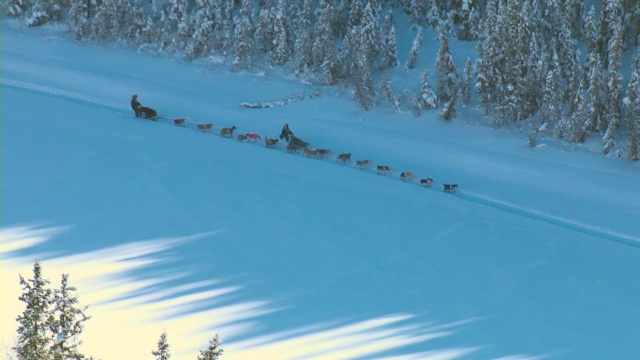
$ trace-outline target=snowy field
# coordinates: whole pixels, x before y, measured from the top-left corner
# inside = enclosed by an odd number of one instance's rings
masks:
[[[362,112],[342,89],[307,86],[270,68],[266,74],[231,74],[222,66],[213,69],[164,56],[154,57],[117,48],[76,43],[50,29],[21,30],[18,24],[2,20],[1,66],[2,176],[1,260],[2,294],[2,344],[12,346],[21,303],[18,273],[29,278],[35,257],[41,258],[46,277],[57,287],[61,273],[68,272],[92,318],[85,326],[83,352],[104,360],[149,358],[163,329],[167,331],[173,359],[193,359],[215,333],[219,333],[227,359],[638,359],[640,330],[640,164],[601,155],[599,144],[574,146],[541,139],[539,148],[526,147],[526,134],[488,129],[475,109],[462,109],[455,120],[447,124],[431,111],[416,119],[409,113],[396,114],[383,104],[371,112]],[[221,127],[237,126],[237,134],[252,132],[275,138],[286,121],[295,134],[316,147],[333,149],[334,158],[319,160],[286,153],[281,143],[277,150],[216,136]],[[461,186],[456,194],[445,194],[440,185],[427,188],[397,179],[402,170]],[[374,165],[390,165],[395,172],[385,176],[337,162],[334,155],[351,151],[353,160],[370,159]],[[135,92],[143,105],[154,107],[167,118],[157,122],[134,118],[128,102]],[[246,109],[240,103],[272,102],[303,93],[304,100],[266,109]],[[410,73],[395,71],[396,84],[413,79],[417,87],[421,67]],[[213,122],[213,134],[195,131],[195,122]],[[170,118],[187,117],[188,127],[174,127]],[[427,36],[423,47],[437,49],[435,37]],[[461,67],[467,55],[464,48],[455,53]],[[423,58],[421,66],[433,66],[433,54]]]

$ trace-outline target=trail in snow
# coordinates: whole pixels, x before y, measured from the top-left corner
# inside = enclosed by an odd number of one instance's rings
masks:
[[[471,202],[561,227],[604,239],[635,247],[640,247],[640,238],[635,236],[596,226],[548,213],[465,189],[458,189],[457,197]],[[88,98],[78,93],[10,79],[1,79],[0,85],[7,88],[57,98],[90,107],[123,115],[131,116],[131,110],[126,106]],[[333,157],[321,158],[314,157],[313,160],[329,162],[397,180],[410,184],[417,185],[429,190],[439,191],[443,188],[444,184],[434,180],[431,186],[424,186],[419,183],[420,177],[408,180],[401,178],[401,172],[393,170],[391,164],[391,170],[383,174],[378,174],[375,170],[375,165],[365,168],[355,168],[352,163],[346,163],[336,162],[335,156],[340,152],[332,152]],[[182,117],[168,114],[163,114],[155,121],[169,124],[173,124],[173,119]],[[213,128],[207,134],[222,137],[219,132],[221,126],[214,124]],[[187,119],[184,127],[197,131],[196,127],[198,123]],[[267,148],[271,150],[286,151],[281,141],[273,148]],[[264,141],[244,141],[248,143],[266,148]],[[235,134],[242,134],[250,132],[245,130],[237,129]],[[294,153],[301,156],[305,154]]]

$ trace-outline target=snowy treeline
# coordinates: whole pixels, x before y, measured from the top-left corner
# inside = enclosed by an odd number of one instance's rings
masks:
[[[4,354],[6,359],[29,360],[50,360],[93,359],[93,357],[87,357],[79,351],[79,347],[82,343],[80,338],[84,329],[84,323],[92,317],[85,315],[88,306],[80,307],[76,288],[68,283],[69,274],[62,274],[60,287],[56,289],[49,288],[50,281],[44,277],[41,262],[36,258],[33,269],[33,278],[25,279],[20,275],[20,285],[24,288],[19,300],[25,303],[25,311],[15,319],[18,323],[16,343],[11,352]],[[205,350],[201,350],[197,360],[217,360],[224,353],[217,333],[209,342],[209,346]],[[166,360],[170,358],[170,354],[166,331],[161,336],[156,349],[150,352],[158,359]]]
[[[424,110],[440,108],[442,119],[453,119],[457,106],[470,104],[472,85],[478,94],[476,102],[496,127],[532,125],[534,134],[545,133],[574,142],[583,142],[590,136],[602,137],[604,153],[608,153],[622,136],[628,136],[628,156],[636,161],[640,105],[638,93],[640,26],[640,7],[637,0],[604,0],[588,2],[589,9],[582,0],[316,0],[5,0],[1,9],[5,15],[24,19],[30,27],[63,20],[76,40],[91,39],[126,44],[150,51],[163,51],[181,56],[190,61],[213,56],[227,60],[233,71],[283,65],[297,76],[328,85],[340,84],[353,90],[353,96],[361,108],[369,111],[383,99],[396,111],[409,108],[418,116]],[[433,69],[416,69],[422,74],[414,95],[395,96],[389,70],[404,61],[404,69],[410,72],[416,66],[424,31],[437,30],[440,45]],[[456,68],[449,46],[451,39],[473,42],[477,49],[477,59],[468,59],[463,70]],[[399,55],[397,51],[396,20],[416,31],[410,52]],[[636,57],[623,68],[625,53]],[[429,84],[428,71],[433,71],[435,84]]]

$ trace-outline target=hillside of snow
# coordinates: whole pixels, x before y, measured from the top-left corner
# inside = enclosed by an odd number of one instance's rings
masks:
[[[34,258],[40,258],[47,277],[56,285],[62,272],[68,273],[91,317],[83,335],[83,352],[104,360],[149,358],[159,336],[166,329],[174,359],[193,359],[215,333],[220,334],[226,359],[635,359],[640,331],[640,216],[639,164],[603,156],[587,144],[572,147],[544,139],[537,148],[526,147],[526,135],[486,128],[473,108],[465,110],[452,122],[443,122],[434,110],[418,118],[383,108],[363,113],[341,89],[309,86],[277,74],[230,73],[162,56],[153,57],[116,48],[74,43],[65,36],[45,30],[23,31],[18,23],[2,21],[1,82],[2,162],[1,203],[2,345],[13,346],[17,316],[23,309],[17,275],[30,276]],[[276,138],[284,122],[312,147],[333,149],[333,158],[315,159],[285,152],[281,142],[277,150],[218,136],[219,128],[236,125],[236,134],[253,133]],[[165,116],[157,122],[135,118],[128,102],[132,93]],[[351,152],[353,160],[372,159],[373,169],[361,169],[335,161],[336,154]],[[246,109],[241,103],[273,102],[302,94],[305,99],[265,109]],[[439,183],[429,189],[397,178],[403,170]],[[214,123],[213,133],[196,132],[195,123]],[[443,193],[441,183],[459,183],[457,194]],[[391,165],[393,174],[376,175],[375,165]],[[186,116],[188,127],[175,127],[170,119]],[[423,46],[437,46],[432,35]],[[467,59],[464,50],[458,50],[456,59]],[[420,70],[399,76],[420,77]]]

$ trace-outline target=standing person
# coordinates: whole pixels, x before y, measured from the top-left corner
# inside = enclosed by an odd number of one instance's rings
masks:
[[[285,124],[280,135],[280,140],[284,139],[287,141],[291,140],[290,139],[290,137],[293,137],[293,133],[289,128],[289,127],[288,123],[285,123]]]
[[[139,109],[141,105],[139,101],[137,99],[137,95],[133,93],[131,101],[131,106],[135,113],[135,116],[138,117],[140,116],[140,111]]]

